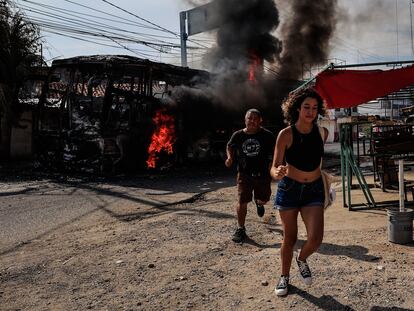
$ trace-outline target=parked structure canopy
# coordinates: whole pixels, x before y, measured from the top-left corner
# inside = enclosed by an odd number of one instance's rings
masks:
[[[315,88],[325,100],[328,108],[347,108],[354,107],[369,101],[386,97],[388,99],[393,98],[397,99],[411,98],[414,93],[414,61],[406,61],[402,62],[393,62],[341,65],[330,64],[312,79],[303,84],[299,89],[311,83],[315,82]],[[349,68],[372,66],[400,66],[407,63],[407,66],[402,68],[386,70],[354,70]],[[396,96],[388,97],[391,93]]]

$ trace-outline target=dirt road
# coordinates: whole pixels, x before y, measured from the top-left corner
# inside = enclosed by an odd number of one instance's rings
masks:
[[[42,187],[25,192],[6,191],[18,181],[8,180],[0,185],[2,190],[0,210],[19,208],[21,199],[28,206],[41,210],[56,205],[64,209],[68,206],[85,205],[88,212],[50,226],[46,230],[0,244],[0,310],[279,310],[414,310],[414,244],[400,245],[388,242],[386,212],[381,210],[350,212],[342,207],[340,194],[335,205],[326,212],[326,232],[323,246],[309,260],[315,279],[314,285],[308,289],[296,276],[297,268],[292,266],[292,290],[286,298],[275,297],[274,286],[279,274],[279,249],[282,238],[280,225],[274,222],[273,211],[268,204],[263,220],[256,215],[253,206],[249,205],[247,224],[248,241],[242,245],[233,243],[230,238],[235,225],[234,210],[235,193],[234,178],[229,172],[211,169],[179,172],[162,176],[142,176],[111,181],[59,180],[42,179]],[[396,198],[396,193],[386,193],[373,189],[375,198]],[[19,188],[34,184],[32,180],[18,180]],[[301,223],[298,249],[306,237]],[[362,200],[362,194],[355,189],[353,199]],[[44,195],[46,185],[50,195]]]

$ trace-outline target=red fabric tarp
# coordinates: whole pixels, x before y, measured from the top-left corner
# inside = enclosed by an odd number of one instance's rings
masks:
[[[407,86],[414,84],[414,66],[410,66],[404,68],[388,70],[338,70],[340,69],[327,70],[317,75],[316,80],[315,88],[326,102],[328,108],[347,108],[356,106],[397,91]]]

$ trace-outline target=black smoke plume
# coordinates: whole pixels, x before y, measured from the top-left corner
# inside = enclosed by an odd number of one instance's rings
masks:
[[[277,27],[279,23],[279,18],[277,9],[273,0],[218,0],[216,7],[217,20],[221,26],[217,33],[217,45],[208,52],[206,58],[207,64],[214,72],[221,72],[229,67],[232,68],[248,68],[244,65],[250,63],[251,53],[263,60],[274,62],[281,50],[280,42],[272,33]]]
[[[276,29],[279,23],[278,11],[273,0],[215,0],[213,4],[215,19],[220,25],[217,31],[216,45],[208,51],[204,59],[204,65],[212,74],[213,78],[207,84],[198,86],[197,96],[199,100],[201,91],[212,102],[219,104],[229,109],[243,110],[253,106],[262,107],[268,103],[268,96],[263,86],[262,68],[256,68],[254,81],[249,80],[249,72],[253,57],[270,62],[275,62],[278,58],[281,51],[281,42],[272,34]],[[190,88],[178,90],[176,94],[180,97],[185,92],[192,92]]]
[[[337,21],[337,0],[324,0],[314,1],[292,0],[287,3],[280,1],[281,6],[287,5],[291,7],[286,8],[289,12],[283,19],[280,32],[283,45],[283,49],[280,62],[279,73],[283,78],[292,79],[297,79],[302,77],[303,71],[313,66],[326,64],[330,50],[329,42],[334,32]]]
[[[213,3],[215,18],[221,24],[217,30],[215,46],[208,51],[204,59],[204,67],[211,72],[211,79],[194,87],[185,87],[175,88],[173,98],[183,109],[199,131],[203,133],[203,127],[220,127],[219,120],[238,117],[242,126],[244,112],[249,108],[255,107],[262,110],[265,120],[278,127],[283,125],[280,103],[289,91],[301,84],[297,79],[301,78],[303,65],[321,64],[326,61],[329,51],[329,41],[335,29],[337,0],[304,1],[306,0],[277,1],[281,8],[288,8],[291,14],[282,16],[282,25],[279,25],[279,13],[274,0],[215,0]],[[254,82],[249,78],[249,72],[253,56],[264,62],[264,68],[255,70]],[[205,4],[205,1],[191,0],[192,4]],[[275,36],[276,30],[279,35],[280,40]]]

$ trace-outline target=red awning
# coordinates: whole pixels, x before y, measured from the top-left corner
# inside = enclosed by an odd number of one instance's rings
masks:
[[[315,88],[327,103],[328,108],[349,108],[375,99],[397,91],[407,86],[414,84],[414,66],[410,66],[404,68],[388,70],[338,70],[340,69],[327,70],[317,75]]]

